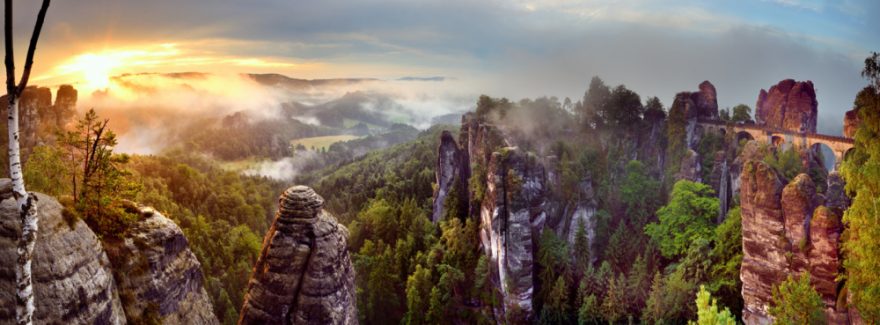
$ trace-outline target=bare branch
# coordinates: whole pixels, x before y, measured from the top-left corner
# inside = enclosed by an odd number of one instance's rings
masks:
[[[12,103],[16,89],[15,80],[14,58],[12,30],[12,0],[5,0],[5,13],[4,17],[5,21],[4,25],[5,33],[5,59],[7,91],[9,101]]]
[[[38,14],[38,16],[30,42],[26,58],[23,74],[17,89],[17,93],[19,96],[23,92],[27,85],[32,68],[34,54],[36,47],[50,2],[50,0],[43,0],[41,8]]]

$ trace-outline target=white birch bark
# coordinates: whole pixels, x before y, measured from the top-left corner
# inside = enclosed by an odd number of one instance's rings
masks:
[[[13,195],[19,208],[21,225],[21,235],[18,242],[16,266],[15,270],[17,291],[16,298],[16,323],[21,325],[32,324],[34,310],[35,310],[33,285],[32,284],[32,258],[38,229],[37,212],[34,198],[26,192],[20,159],[18,108],[19,98],[13,95],[8,108],[9,169],[13,187]]]

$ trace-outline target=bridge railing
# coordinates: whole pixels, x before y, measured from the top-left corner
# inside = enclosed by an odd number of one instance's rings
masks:
[[[696,123],[720,126],[726,126],[735,129],[746,129],[762,131],[770,133],[779,133],[792,136],[812,138],[829,141],[846,143],[851,144],[855,143],[853,139],[839,136],[834,136],[816,133],[806,132],[797,132],[785,129],[754,124],[729,122],[717,120],[703,119],[698,119]]]

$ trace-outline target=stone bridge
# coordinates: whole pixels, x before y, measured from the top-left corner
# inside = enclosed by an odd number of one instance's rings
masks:
[[[761,125],[736,123],[713,120],[701,120],[695,122],[707,130],[712,130],[726,134],[731,131],[735,133],[737,141],[743,139],[747,139],[761,141],[776,146],[780,146],[785,143],[789,143],[801,149],[807,148],[811,149],[815,149],[818,145],[823,144],[830,148],[834,154],[836,164],[840,164],[854,145],[854,140],[850,138],[826,135],[815,133],[801,133],[779,128],[775,128]]]

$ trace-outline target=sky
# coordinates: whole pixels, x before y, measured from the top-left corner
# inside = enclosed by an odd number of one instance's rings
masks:
[[[854,95],[867,83],[858,75],[870,51],[880,51],[880,22],[869,14],[880,12],[880,1],[757,0],[717,1],[512,0],[508,1],[446,0],[339,1],[261,0],[54,0],[51,5],[37,53],[33,83],[47,85],[75,83],[86,89],[103,87],[110,76],[124,73],[197,71],[219,73],[280,73],[297,78],[344,78],[361,77],[394,80],[405,77],[445,77],[432,88],[448,88],[459,96],[489,95],[514,99],[542,96],[581,98],[592,76],[598,75],[611,85],[624,84],[644,97],[657,96],[668,106],[677,91],[696,90],[699,83],[709,79],[716,87],[721,108],[743,103],[753,107],[759,92],[786,78],[815,82],[819,104],[819,131],[840,134],[843,112],[851,108]],[[20,67],[39,4],[36,0],[14,0],[16,58]]]

